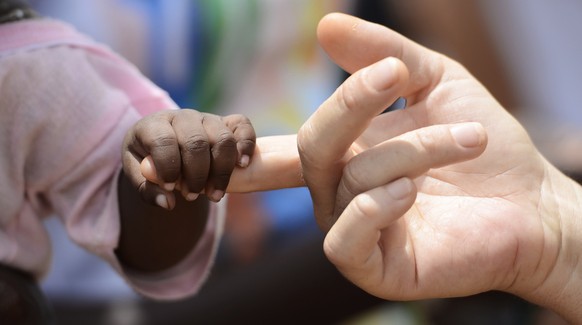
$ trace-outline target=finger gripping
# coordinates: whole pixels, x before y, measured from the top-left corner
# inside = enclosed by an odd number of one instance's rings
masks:
[[[197,155],[205,152],[209,152],[210,150],[210,146],[209,142],[205,138],[197,136],[192,136],[185,140],[181,145],[181,146],[182,151],[185,151],[194,155]]]

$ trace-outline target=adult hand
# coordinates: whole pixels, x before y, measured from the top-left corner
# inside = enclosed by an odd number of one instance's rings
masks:
[[[582,321],[581,271],[577,266],[581,225],[575,220],[581,213],[582,192],[579,186],[559,172],[540,155],[519,123],[505,111],[481,84],[457,62],[423,47],[384,27],[342,14],[330,14],[321,21],[318,30],[320,43],[333,60],[353,75],[319,109],[298,132],[298,143],[305,181],[312,193],[318,225],[328,232],[324,246],[327,256],[348,279],[370,293],[387,299],[402,300],[469,295],[490,290],[504,290],[553,309],[572,320]],[[407,108],[379,115],[392,101],[401,96],[407,100]]]

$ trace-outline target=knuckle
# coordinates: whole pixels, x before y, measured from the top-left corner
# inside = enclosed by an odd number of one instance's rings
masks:
[[[158,152],[156,153],[172,152],[173,148],[177,148],[178,144],[177,139],[172,136],[168,135],[157,135],[159,136],[149,139],[142,139],[144,146],[153,153]]]
[[[169,135],[161,135],[152,139],[150,145],[153,147],[167,147],[175,145],[178,141],[173,137]]]
[[[215,146],[216,146],[222,149],[220,150],[229,149],[236,149],[236,141],[230,132],[224,132],[220,134],[219,135]]]
[[[432,135],[428,133],[424,132],[416,132],[415,135],[421,151],[425,152],[428,156],[432,156],[438,153],[438,147],[439,141]]]
[[[321,166],[320,162],[329,160],[326,154],[328,152],[322,150],[318,145],[318,141],[313,141],[315,132],[314,132],[312,124],[308,121],[301,127],[298,133],[297,138],[297,147],[301,163],[305,167],[316,169]]]
[[[337,105],[342,108],[348,111],[355,110],[358,106],[358,98],[357,94],[353,80],[350,80],[353,82],[346,82],[345,84],[338,88],[337,95]]]
[[[240,129],[247,129],[249,128],[254,131],[251,120],[246,116],[241,114],[232,114],[221,118],[227,127],[231,129],[235,132],[239,130]]]
[[[361,106],[361,102],[368,98],[376,93],[372,86],[368,84],[362,74],[355,74],[350,78],[341,86],[337,90],[337,95],[338,105],[349,111],[354,110]]]
[[[330,232],[328,236],[325,238],[323,248],[324,253],[329,261],[337,267],[341,268],[350,266],[355,264],[356,257],[346,252],[347,251],[344,246],[344,240],[334,232]]]
[[[242,139],[237,142],[241,144],[241,145],[248,146],[254,146],[256,144],[256,140],[252,139]]]
[[[197,136],[193,136],[188,138],[187,138],[182,145],[182,149],[188,152],[193,154],[207,152],[209,151],[210,146],[209,142],[205,139],[201,137]]]
[[[231,114],[233,115],[229,115],[229,118],[236,123],[241,124],[251,124],[251,123],[250,119],[246,116],[242,114]]]
[[[362,194],[355,197],[352,202],[352,206],[354,214],[359,218],[366,219],[370,219],[377,215],[381,213],[381,208],[368,194]]]
[[[342,183],[346,191],[353,196],[358,194],[365,190],[365,187],[362,179],[362,175],[360,169],[351,167],[354,165],[348,164],[343,170]]]
[[[243,139],[238,141],[238,145],[242,147],[243,148],[252,148],[256,145],[256,141],[252,139]]]
[[[327,259],[333,264],[337,266],[341,266],[347,263],[345,255],[342,252],[341,245],[337,245],[337,241],[333,233],[329,233],[324,242],[323,249]]]

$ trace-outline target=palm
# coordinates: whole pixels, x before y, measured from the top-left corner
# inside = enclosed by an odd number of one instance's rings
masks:
[[[523,247],[531,233],[524,233],[523,229],[534,227],[530,232],[540,231],[535,219],[530,219],[515,208],[515,203],[502,197],[473,196],[469,199],[459,197],[451,193],[460,192],[450,184],[426,177],[422,182],[427,181],[433,184],[426,186],[420,185],[418,197],[412,208],[398,221],[392,226],[383,230],[378,241],[378,249],[382,248],[380,258],[372,262],[382,266],[376,268],[380,282],[371,287],[377,287],[378,292],[395,293],[400,297],[413,297],[421,293],[423,297],[435,295],[463,295],[502,287],[507,285],[516,262],[518,247]],[[508,278],[494,278],[500,274],[507,274]],[[386,273],[380,274],[383,269]]]
[[[365,271],[369,277],[361,285],[367,290],[385,298],[420,297],[450,295],[463,295],[506,286],[515,272],[518,249],[526,250],[532,237],[541,235],[542,227],[538,218],[531,218],[532,214],[522,212],[530,210],[535,216],[544,169],[543,159],[532,161],[520,157],[532,157],[524,152],[535,150],[523,129],[509,115],[499,119],[499,114],[508,115],[477,82],[461,78],[462,87],[455,85],[456,81],[424,92],[425,96],[405,109],[376,117],[369,128],[353,145],[348,158],[407,131],[434,124],[445,124],[476,120],[481,122],[486,129],[499,128],[490,133],[488,147],[480,157],[469,161],[429,170],[415,179],[419,193],[413,206],[401,219],[381,232],[375,252],[371,252],[370,269]],[[509,142],[513,151],[507,153]],[[463,89],[461,93],[451,89]],[[498,274],[507,274],[501,279]],[[468,92],[471,96],[463,99]],[[533,260],[537,256],[528,256]]]

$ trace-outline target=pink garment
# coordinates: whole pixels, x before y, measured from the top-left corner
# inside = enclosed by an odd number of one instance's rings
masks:
[[[109,49],[80,34],[67,24],[51,19],[35,19],[0,25],[0,183],[3,189],[0,198],[0,262],[28,271],[41,280],[51,265],[51,244],[41,219],[57,214],[65,225],[68,233],[75,242],[109,262],[137,292],[154,299],[174,299],[194,294],[205,280],[212,265],[221,235],[224,216],[218,206],[212,205],[207,228],[199,244],[181,264],[161,274],[147,275],[130,274],[124,271],[113,252],[117,245],[120,232],[116,182],[121,166],[121,147],[124,134],[132,124],[145,115],[161,109],[178,109],[166,93],[154,85],[132,65]]]

